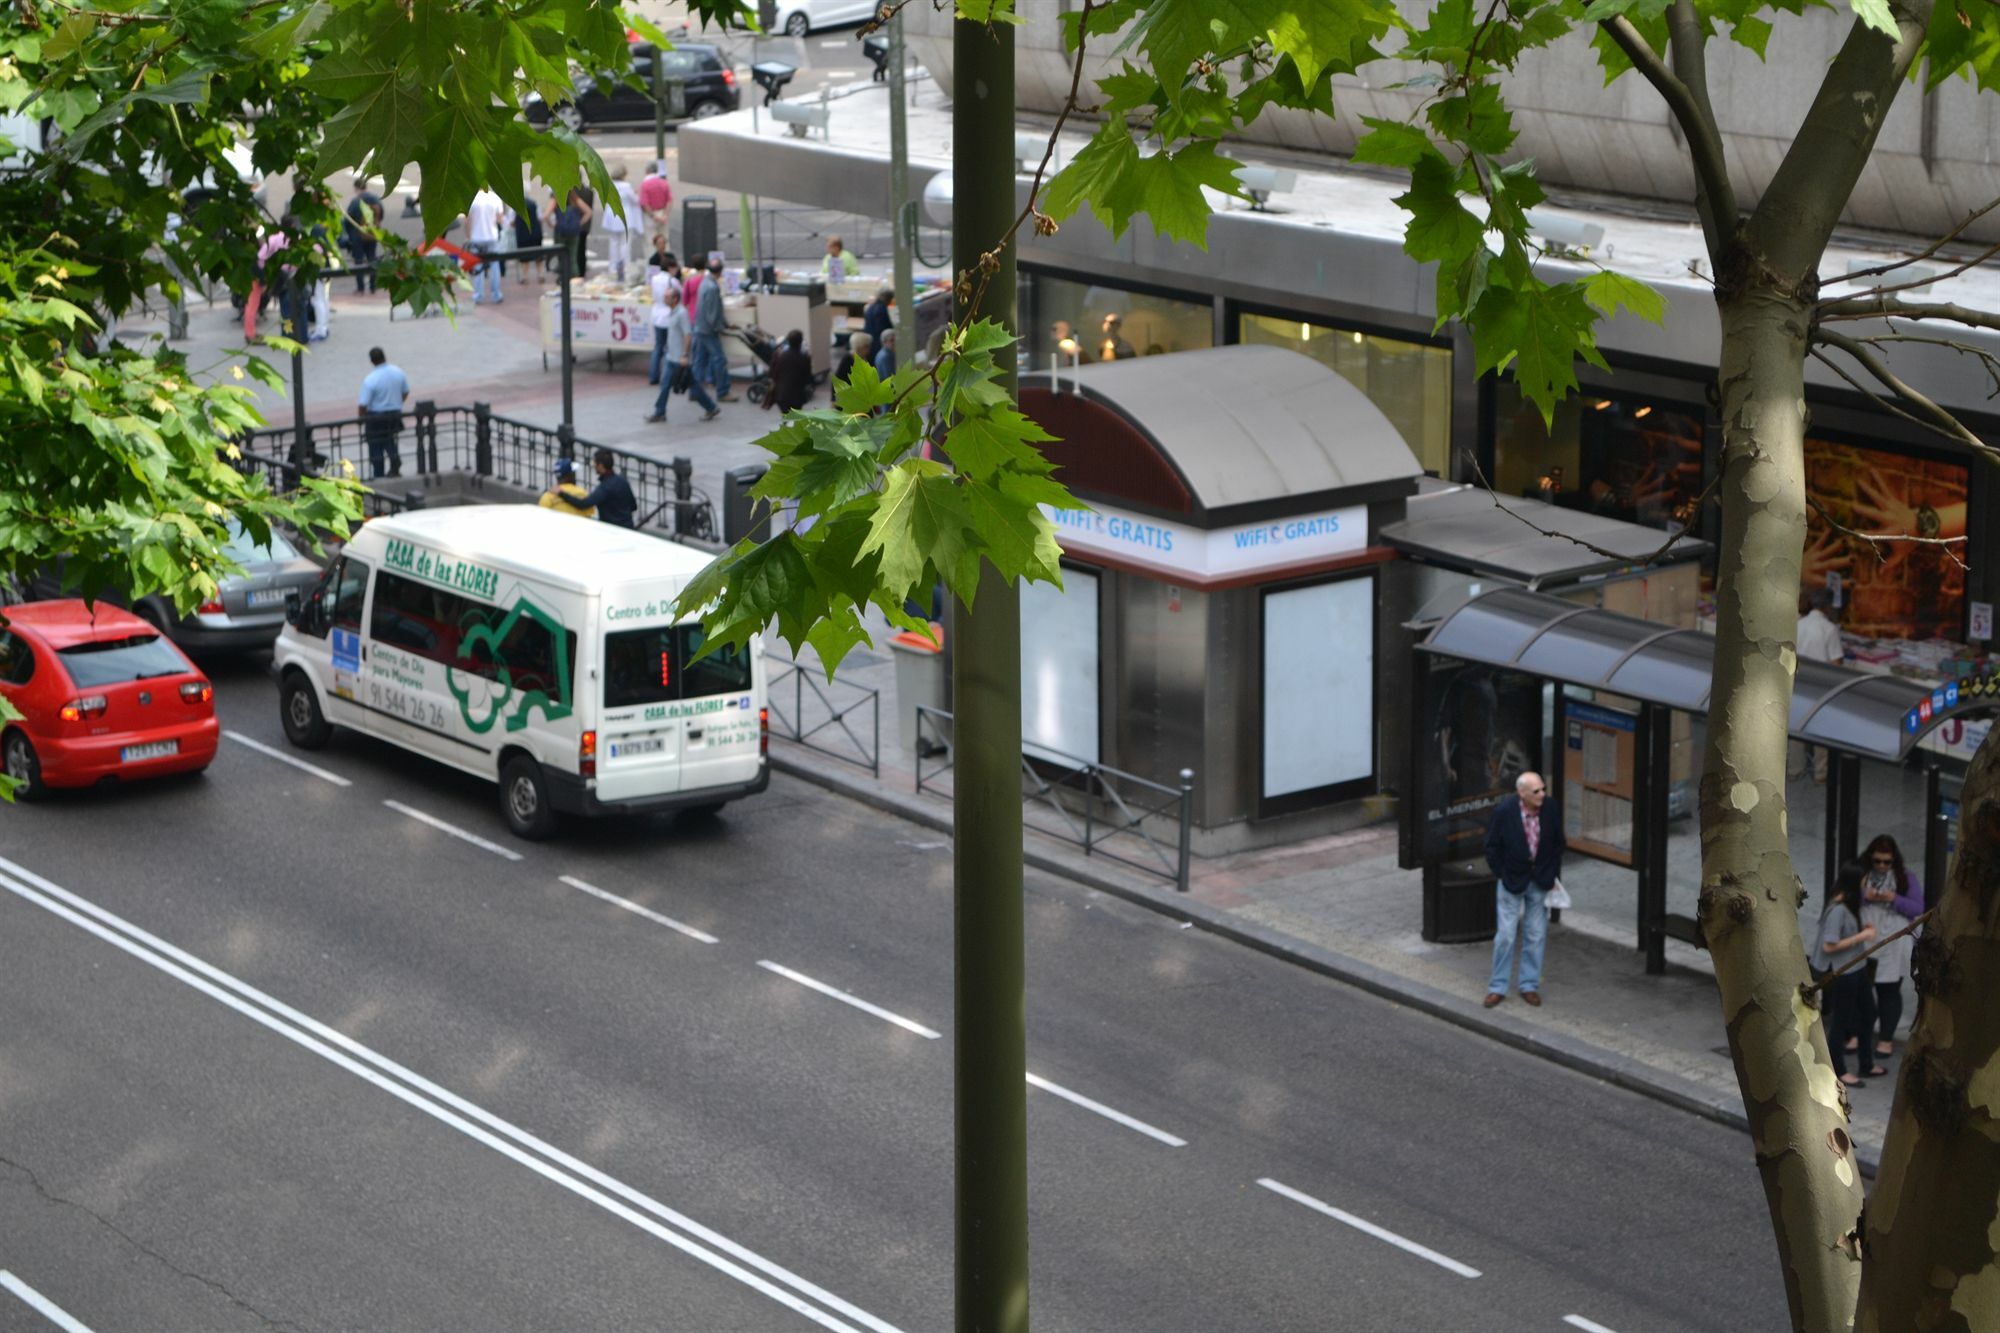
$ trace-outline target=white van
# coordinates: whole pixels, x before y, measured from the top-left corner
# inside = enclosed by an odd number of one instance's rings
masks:
[[[334,724],[347,726],[500,783],[502,811],[515,834],[537,840],[554,832],[557,815],[718,809],[728,801],[765,790],[769,775],[765,669],[759,643],[693,660],[703,641],[699,622],[674,619],[672,600],[710,557],[655,536],[530,505],[489,505],[423,510],[366,522],[310,594],[294,602],[274,652],[285,733],[294,746],[323,746]]]

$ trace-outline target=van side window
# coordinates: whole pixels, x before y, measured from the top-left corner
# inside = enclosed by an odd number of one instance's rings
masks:
[[[378,575],[369,633],[379,643],[399,648],[460,671],[499,680],[503,673],[516,691],[541,691],[557,704],[569,704],[575,667],[576,634],[564,629],[559,636],[535,616],[508,611],[384,571]]]
[[[363,606],[370,568],[366,564],[348,557],[342,557],[336,577],[330,611],[330,623],[335,627],[359,631],[361,627]]]

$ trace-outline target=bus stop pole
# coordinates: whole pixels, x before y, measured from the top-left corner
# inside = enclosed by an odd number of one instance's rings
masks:
[[[562,425],[574,427],[571,284],[573,254],[570,245],[560,245],[558,249],[558,268],[560,287]]]

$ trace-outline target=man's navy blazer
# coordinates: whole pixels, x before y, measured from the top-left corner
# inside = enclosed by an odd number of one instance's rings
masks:
[[[1486,859],[1494,875],[1509,892],[1520,894],[1525,892],[1530,882],[1544,890],[1552,888],[1559,873],[1565,847],[1561,815],[1553,800],[1545,799],[1538,813],[1540,824],[1538,851],[1531,861],[1519,794],[1504,797],[1496,808],[1489,826],[1485,847]]]

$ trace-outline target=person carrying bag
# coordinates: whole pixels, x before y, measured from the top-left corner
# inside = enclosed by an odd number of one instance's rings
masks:
[[[1822,1006],[1831,1065],[1843,1086],[1860,1087],[1863,1078],[1885,1075],[1886,1069],[1873,1063],[1865,1047],[1856,1053],[1861,1055],[1859,1077],[1847,1071],[1844,1048],[1850,1035],[1866,1041],[1862,999],[1868,980],[1865,968],[1857,967],[1834,976],[1840,969],[1862,957],[1875,935],[1875,929],[1862,923],[1862,886],[1866,871],[1859,861],[1844,864],[1829,887],[1809,961],[1815,979],[1826,994]]]

